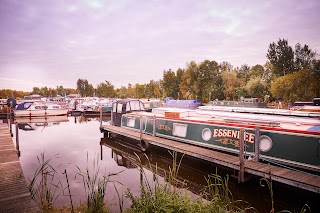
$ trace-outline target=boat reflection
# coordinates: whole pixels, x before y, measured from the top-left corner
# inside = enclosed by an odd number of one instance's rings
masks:
[[[64,116],[58,116],[38,117],[17,117],[15,118],[15,122],[17,125],[19,129],[26,131],[32,131],[37,130],[37,129],[42,127],[42,131],[45,127],[55,126],[53,125],[58,125],[62,122],[69,122],[68,118],[65,114]]]
[[[102,152],[103,146],[111,147],[111,155],[114,161],[120,166],[124,167],[128,169],[134,169],[139,167],[140,163],[146,169],[156,171],[157,175],[159,175],[164,178],[165,182],[167,179],[169,168],[173,168],[173,157],[168,151],[154,147],[151,147],[150,151],[146,153],[141,152],[140,148],[131,143],[127,143],[123,141],[117,141],[111,138],[101,138],[100,144],[101,146],[101,160],[103,160]],[[178,153],[177,158],[176,164],[178,165],[182,157],[183,158],[176,179],[179,188],[180,187],[186,188],[190,191],[195,194],[200,194],[202,190],[207,185],[205,177],[207,177],[210,172],[205,169],[210,168],[212,172],[212,166],[210,167],[205,162],[201,161],[196,162],[192,160],[187,156],[183,156]]]

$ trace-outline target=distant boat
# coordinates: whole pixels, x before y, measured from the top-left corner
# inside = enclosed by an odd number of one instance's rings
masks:
[[[217,100],[213,101],[210,101],[208,105],[213,106],[236,107],[243,107],[260,108],[265,108],[268,106],[259,98],[244,98],[240,101],[221,101]]]
[[[44,104],[44,103],[33,101],[25,101],[19,104],[18,104],[14,112],[14,116],[17,117],[25,117],[48,116],[67,115],[68,111],[68,109],[67,108],[63,108],[59,105],[51,103]]]
[[[154,108],[160,107],[161,103],[160,99],[140,99],[140,100],[144,105],[145,111],[150,111]]]
[[[202,102],[198,100],[177,100],[170,98],[172,97],[168,97],[164,99],[163,107],[176,108],[194,109],[202,105]]]

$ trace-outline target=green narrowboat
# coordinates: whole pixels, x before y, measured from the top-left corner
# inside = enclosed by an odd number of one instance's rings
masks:
[[[245,152],[247,157],[251,159],[258,151],[260,160],[273,163],[278,163],[289,166],[320,172],[320,122],[319,118],[304,118],[292,116],[278,116],[243,113],[217,112],[212,112],[197,110],[176,109],[168,108],[158,108],[150,112],[145,112],[142,108],[130,110],[126,109],[122,109],[121,115],[117,113],[118,103],[114,103],[113,116],[119,116],[113,119],[115,125],[136,131],[140,131],[141,126],[143,133],[165,138],[171,139],[173,144],[175,140],[182,142],[217,150],[233,154],[239,153],[240,139],[240,129],[244,127],[245,133]],[[131,103],[127,102],[120,105],[130,107]],[[131,104],[135,106],[141,106],[138,104]]]

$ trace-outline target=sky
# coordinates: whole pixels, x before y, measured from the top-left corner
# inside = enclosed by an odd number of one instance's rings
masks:
[[[252,66],[259,64],[263,65],[267,60],[266,56],[269,44],[283,38],[288,40],[290,46],[294,47],[295,43],[306,44],[313,50],[320,52],[320,0],[251,0],[245,1],[237,0],[233,1],[223,0],[178,0],[174,1],[162,0],[42,0],[0,0],[0,89],[9,89],[27,91],[31,92],[33,87],[48,87],[55,88],[60,85],[66,88],[76,88],[77,79],[86,79],[95,87],[106,80],[110,82],[117,88],[131,84],[143,84],[162,79],[164,70],[185,68],[187,63],[193,60],[198,63],[205,60],[214,60],[219,63],[226,61],[230,63],[235,67],[245,64]]]

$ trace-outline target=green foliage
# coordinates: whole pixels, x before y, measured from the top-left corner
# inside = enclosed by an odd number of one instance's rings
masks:
[[[268,54],[267,52],[267,57],[271,63],[274,67],[274,72],[276,76],[283,76],[287,74],[293,73],[295,71],[294,64],[294,53],[292,47],[288,46],[288,41],[284,39],[279,39],[279,40],[276,45],[275,41],[269,45]]]
[[[94,90],[93,86],[91,85],[93,84],[89,84],[87,79],[78,79],[77,82],[77,90],[78,92],[82,97],[93,96],[95,91]]]
[[[240,97],[237,97],[237,88],[242,87],[244,84],[244,80],[237,77],[237,73],[234,71],[230,71],[232,72],[224,72],[220,75],[222,75],[224,91],[224,95],[230,99],[235,100],[233,99],[237,99]]]
[[[140,196],[134,196],[130,190],[127,191],[126,195],[132,202],[131,208],[126,211],[130,213],[139,212],[173,212],[171,213],[180,212],[192,213],[205,212],[244,212],[245,210],[238,209],[234,204],[228,185],[228,178],[222,178],[217,175],[212,175],[207,178],[208,186],[203,191],[203,195],[193,200],[188,194],[187,190],[179,187],[178,174],[182,159],[182,157],[178,163],[177,158],[177,152],[170,153],[173,158],[172,165],[169,169],[169,173],[165,177],[166,182],[161,184],[158,179],[157,168],[153,168],[149,162],[149,169],[153,172],[154,178],[154,182],[150,183],[147,178],[140,159],[139,171],[143,180],[140,184],[141,192]]]
[[[300,43],[297,43],[295,46],[295,66],[297,70],[304,69],[308,69],[312,68],[312,63],[315,58],[316,54],[316,52],[315,52],[310,49],[309,49],[308,45],[304,45],[303,48]]]
[[[161,84],[163,91],[163,95],[166,97],[171,97],[175,99],[179,98],[178,97],[179,87],[179,83],[176,75],[175,72],[170,69],[168,71],[164,71],[163,74],[163,78],[161,82]]]
[[[5,99],[9,99],[7,98],[13,97],[17,99],[23,99],[24,97],[25,96],[30,95],[30,92],[26,92],[13,90],[9,89],[1,89],[0,92],[0,99],[4,98]]]
[[[254,77],[250,79],[246,85],[246,89],[248,93],[249,96],[259,98],[264,99],[265,94],[267,94],[267,84],[261,80],[262,79],[258,77]]]
[[[315,78],[315,74],[309,69],[304,69],[292,74],[278,78],[275,81],[271,86],[271,92],[274,97],[283,99],[287,103],[292,103],[295,101],[312,101],[314,97],[320,96],[319,95],[320,88],[319,79]]]
[[[96,89],[96,96],[101,97],[115,97],[115,91],[114,86],[108,81],[106,81],[103,83],[98,84],[97,88]]]

